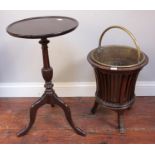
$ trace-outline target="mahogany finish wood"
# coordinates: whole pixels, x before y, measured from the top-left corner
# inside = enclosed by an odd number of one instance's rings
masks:
[[[149,57],[145,56],[145,61],[142,63],[134,67],[128,69],[124,68],[119,70],[109,70],[105,67],[99,64],[98,64],[91,59],[91,51],[88,55],[88,59],[89,63],[93,66],[95,72],[96,82],[96,94],[95,92],[96,99],[93,107],[91,111],[94,115],[99,104],[101,104],[105,107],[112,110],[116,111],[118,115],[118,128],[120,132],[120,133],[124,133],[125,130],[124,125],[124,117],[124,110],[131,108],[131,107],[135,100],[135,92],[134,94],[137,77],[140,71],[148,62],[148,58]]]
[[[71,114],[69,106],[66,104],[59,98],[58,97],[53,89],[53,85],[51,81],[53,76],[53,70],[50,66],[50,64],[48,54],[48,49],[47,45],[49,42],[50,41],[45,38],[42,38],[39,42],[42,46],[43,62],[42,75],[45,81],[45,91],[41,98],[39,98],[36,102],[32,104],[30,111],[30,120],[28,126],[17,133],[17,136],[22,136],[26,134],[31,128],[35,121],[36,117],[37,110],[42,106],[46,104],[50,104],[53,108],[55,104],[56,104],[62,108],[65,114],[66,118],[71,126],[77,134],[84,136],[85,136],[85,132],[83,131],[79,128],[75,126],[71,116]]]
[[[23,127],[27,119],[28,109],[32,102],[38,99],[36,98],[0,98],[0,143],[3,144],[52,144],[69,144],[86,144],[115,144],[119,143],[124,144],[128,143],[133,144],[155,144],[155,97],[136,97],[135,100],[136,104],[133,104],[133,108],[130,110],[128,110],[124,113],[125,117],[124,117],[126,124],[126,131],[124,134],[120,134],[116,129],[117,125],[117,117],[116,113],[99,105],[98,112],[94,115],[90,114],[90,110],[93,105],[95,98],[62,98],[70,107],[72,111],[72,116],[81,127],[88,132],[86,137],[79,136],[73,132],[71,127],[67,124],[63,114],[58,106],[55,106],[55,108],[49,108],[49,105],[46,105],[39,109],[37,116],[36,121],[33,127],[30,132],[26,136],[18,137],[17,138],[15,134],[17,130]]]
[[[47,40],[47,37],[53,37],[65,34],[72,31],[78,26],[78,22],[75,20],[71,18],[58,16],[50,16],[52,17],[47,16],[49,17],[44,17],[30,18],[19,21],[12,24],[8,26],[7,31],[10,35],[12,35],[16,37],[26,38],[31,39],[40,38],[42,39],[38,42],[40,43],[42,47],[43,65],[42,71],[42,75],[45,81],[45,91],[41,98],[40,98],[35,102],[32,105],[30,109],[30,118],[29,122],[27,126],[17,133],[17,136],[22,136],[26,134],[31,128],[35,121],[37,112],[40,107],[46,104],[50,104],[52,108],[53,106],[54,108],[55,104],[59,106],[64,112],[67,120],[76,133],[82,136],[85,136],[86,134],[84,131],[77,127],[75,125],[73,121],[71,116],[71,112],[69,106],[62,101],[56,94],[53,88],[52,80],[53,76],[53,70],[51,66],[50,65],[48,53],[48,48],[47,44],[49,43],[49,40]]]
[[[66,34],[76,29],[78,25],[78,21],[74,19],[69,17],[57,16],[45,16],[41,17],[37,17],[29,18],[18,21],[11,24],[7,27],[7,32],[11,35],[15,37],[31,39],[36,39],[45,38],[54,37]]]

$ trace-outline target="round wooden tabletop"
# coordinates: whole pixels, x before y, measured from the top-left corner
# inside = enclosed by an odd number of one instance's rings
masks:
[[[11,35],[15,37],[31,39],[44,38],[53,37],[63,35],[72,31],[78,26],[78,21],[74,19],[69,17],[57,16],[42,16],[44,17],[39,17],[29,18],[18,21],[11,24],[7,27],[7,32]]]

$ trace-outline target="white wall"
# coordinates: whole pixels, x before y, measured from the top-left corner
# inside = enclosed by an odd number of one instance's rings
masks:
[[[43,83],[40,70],[42,66],[42,58],[40,45],[38,44],[38,40],[24,39],[17,38],[10,36],[6,33],[6,27],[11,23],[18,20],[25,18],[37,16],[54,15],[67,16],[75,18],[79,21],[79,26],[76,30],[71,33],[58,37],[50,39],[51,43],[49,45],[49,52],[51,64],[54,69],[54,79],[53,79],[55,83],[62,83],[66,85],[76,83],[76,85],[81,84],[88,85],[93,83],[95,85],[94,80],[95,82],[94,74],[92,68],[88,63],[86,58],[89,51],[97,47],[99,37],[103,30],[109,26],[114,25],[120,25],[125,27],[131,31],[135,36],[141,48],[150,58],[149,63],[141,72],[138,80],[147,83],[151,81],[151,90],[150,87],[150,83],[149,84],[149,91],[155,90],[154,86],[155,76],[154,68],[155,64],[155,17],[155,11],[0,11],[0,88],[1,96],[11,96],[9,89],[12,83],[16,89],[17,85],[21,84],[25,86],[25,83],[36,83]],[[134,46],[130,38],[126,34],[119,30],[113,30],[106,34],[104,42],[101,44],[118,44],[129,45]],[[19,95],[20,96],[28,96],[39,95],[37,94],[30,92],[34,95]],[[141,93],[144,95],[151,95],[147,92]],[[13,92],[17,95],[12,95],[17,97],[19,93]],[[87,96],[88,88],[84,94]],[[4,87],[8,89],[4,92]],[[63,94],[60,93],[61,96],[65,96]],[[74,92],[75,96],[76,96],[76,91]],[[93,88],[93,94],[95,88]],[[40,92],[40,89],[37,90]]]

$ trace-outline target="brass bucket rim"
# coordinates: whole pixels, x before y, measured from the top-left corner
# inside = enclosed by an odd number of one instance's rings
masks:
[[[138,49],[129,46],[119,45],[106,45],[108,46],[104,46],[98,47],[90,51],[90,53],[88,55],[88,60],[90,59],[95,65],[96,63],[98,67],[103,68],[110,70],[120,70],[118,69],[122,70],[125,69],[134,68],[138,66],[144,65],[148,63],[148,59],[147,55],[143,52],[142,51],[140,52],[142,57],[142,59],[136,63],[131,65],[121,65],[123,66],[112,65],[106,64],[102,62],[97,61],[95,57],[94,58],[94,53],[98,51],[97,50],[105,48],[117,47],[122,48],[127,48],[135,50],[136,50]]]

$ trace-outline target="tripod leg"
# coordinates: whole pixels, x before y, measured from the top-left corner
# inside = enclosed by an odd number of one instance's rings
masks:
[[[51,108],[55,107],[54,100],[53,102],[52,98],[50,94],[48,97],[48,99],[47,103],[51,105],[49,106],[53,107]]]
[[[86,136],[86,133],[84,131],[77,127],[76,128],[72,119],[71,112],[69,106],[66,104],[59,98],[57,98],[59,97],[55,94],[52,95],[52,100],[54,100],[56,104],[62,108],[65,114],[66,118],[70,125],[74,130],[76,133],[82,136]]]
[[[55,107],[55,106],[52,102],[51,105],[50,103],[51,107]]]
[[[116,112],[118,113],[118,126],[120,133],[125,133],[124,120],[124,113],[125,112],[121,111]]]
[[[92,109],[91,108],[91,113],[94,114],[96,113],[97,108],[99,104],[96,100]]]
[[[35,121],[36,117],[37,111],[42,105],[46,104],[46,95],[45,94],[34,103],[32,105],[30,109],[30,116],[29,125],[28,123],[27,127],[24,128],[17,133],[17,135],[18,137],[23,136],[30,130]]]

